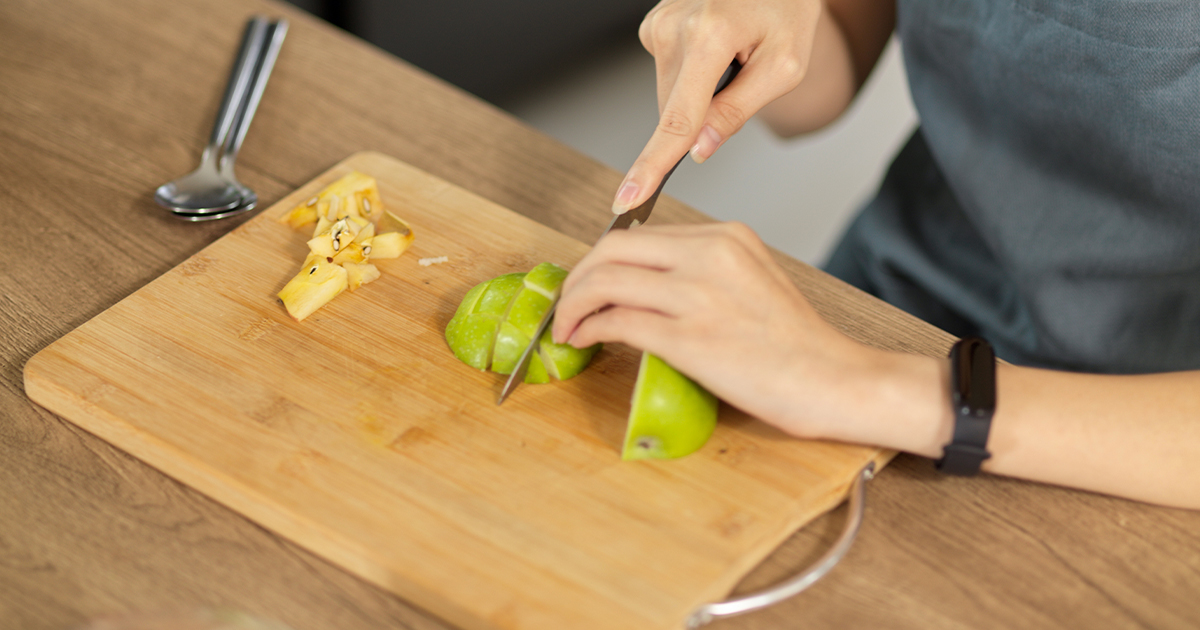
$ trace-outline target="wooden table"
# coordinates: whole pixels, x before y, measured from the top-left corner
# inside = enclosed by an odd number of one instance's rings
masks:
[[[608,219],[605,209],[621,176],[408,65],[280,3],[225,0],[10,0],[0,4],[0,261],[0,367],[0,628],[68,629],[104,613],[208,607],[234,608],[303,629],[448,628],[443,622],[291,544],[30,402],[23,392],[22,367],[33,354],[240,224],[244,219],[190,225],[167,216],[150,199],[154,186],[193,168],[206,138],[246,16],[256,12],[288,16],[293,26],[239,161],[239,175],[268,205],[351,153],[370,148],[396,157],[588,243]],[[925,460],[901,455],[870,484],[866,525],[844,564],[808,592],[773,609],[716,623],[715,628],[1049,628],[1114,627],[1195,628],[1200,620],[1200,514],[989,476],[972,479],[941,478]],[[941,355],[951,342],[946,335],[793,260],[783,262],[822,314],[855,337],[876,345]],[[768,585],[814,560],[837,533],[846,515],[837,509],[797,534],[743,582],[738,591]],[[662,222],[702,222],[704,215],[664,197],[654,220]]]

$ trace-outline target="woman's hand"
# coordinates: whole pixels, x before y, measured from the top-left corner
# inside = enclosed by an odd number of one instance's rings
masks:
[[[656,354],[727,402],[794,435],[881,446],[938,458],[953,434],[948,361],[938,358],[883,351],[856,343],[820,318],[747,226],[731,223],[684,226],[647,226],[609,233],[575,268],[564,283],[553,329],[554,339],[582,347],[598,342],[621,342]],[[1074,374],[1000,364],[997,370],[997,406],[988,447],[993,456],[983,464],[987,471],[1164,504],[1200,509],[1200,489],[1191,470],[1200,454],[1200,371],[1130,376]]]
[[[798,436],[848,439],[869,427],[853,425],[859,415],[848,407],[869,398],[855,388],[875,386],[879,381],[882,352],[854,342],[821,319],[748,227],[735,223],[690,226],[648,226],[610,233],[578,264],[565,281],[553,328],[554,337],[582,348],[597,342],[620,342],[654,353],[732,405]]]
[[[664,174],[689,150],[695,160],[701,163],[763,106],[798,86],[808,68],[822,6],[821,0],[664,0],[647,15],[638,32],[645,48],[655,57],[660,120],[652,136],[619,188],[613,210],[619,214],[642,203],[655,191]],[[744,68],[725,90],[713,97],[714,87],[732,60],[736,58]]]

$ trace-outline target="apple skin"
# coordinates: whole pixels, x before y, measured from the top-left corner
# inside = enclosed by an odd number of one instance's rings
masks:
[[[474,286],[463,299],[446,329],[445,334],[451,349],[459,360],[477,369],[486,369],[490,358],[490,349],[485,340],[492,338],[499,323],[499,317],[473,316],[474,311],[484,293],[493,281],[489,280]]]
[[[558,294],[568,271],[551,263],[542,263],[529,272],[505,274],[476,285],[464,297],[445,330],[447,343],[457,358],[475,368],[510,375],[543,317]],[[601,343],[581,350],[566,344],[553,344],[548,328],[530,360],[524,383],[548,383],[552,377],[562,380],[578,375],[601,347]]]
[[[634,388],[622,455],[623,460],[656,459],[673,459],[690,454],[701,448],[711,436],[717,423],[718,401],[715,396],[655,355],[644,352]]]

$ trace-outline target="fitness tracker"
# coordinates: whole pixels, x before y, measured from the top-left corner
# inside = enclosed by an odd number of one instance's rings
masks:
[[[991,457],[986,448],[996,401],[995,372],[995,356],[991,345],[981,338],[969,337],[961,340],[952,347],[949,356],[951,363],[951,402],[955,417],[953,440],[944,448],[943,457],[936,462],[937,469],[948,474],[968,476],[977,474],[983,461]]]

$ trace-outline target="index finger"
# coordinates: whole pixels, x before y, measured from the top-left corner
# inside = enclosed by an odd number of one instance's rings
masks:
[[[734,57],[698,51],[685,59],[660,116],[659,121],[649,141],[630,169],[618,192],[613,205],[614,213],[620,214],[642,203],[656,191],[667,173],[695,145],[713,96],[714,88]]]

